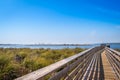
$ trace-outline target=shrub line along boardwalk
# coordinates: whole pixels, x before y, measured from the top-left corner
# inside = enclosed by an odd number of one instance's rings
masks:
[[[80,53],[55,63],[41,69],[37,70],[33,72],[23,76],[16,79],[14,80],[43,80],[47,79],[52,80],[120,80],[120,52],[118,52],[110,48],[102,46],[98,46],[98,47],[91,48]]]

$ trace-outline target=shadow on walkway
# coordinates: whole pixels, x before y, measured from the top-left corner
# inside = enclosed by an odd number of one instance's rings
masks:
[[[99,80],[104,80],[105,79],[104,76],[104,71],[103,67],[102,56],[100,54],[100,69]]]

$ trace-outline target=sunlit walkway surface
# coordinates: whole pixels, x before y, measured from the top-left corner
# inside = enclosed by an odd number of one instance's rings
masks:
[[[101,55],[102,57],[103,66],[104,74],[104,79],[107,80],[115,80],[115,74],[113,70],[112,71],[112,66],[110,64],[106,55],[107,54],[105,50]]]

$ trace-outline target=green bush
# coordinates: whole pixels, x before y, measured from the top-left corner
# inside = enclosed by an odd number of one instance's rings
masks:
[[[9,60],[8,56],[4,55],[0,55],[0,72],[2,70],[8,65],[9,61]]]

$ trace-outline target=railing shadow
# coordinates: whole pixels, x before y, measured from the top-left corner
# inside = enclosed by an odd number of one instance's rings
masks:
[[[103,64],[102,60],[102,56],[100,54],[100,69],[99,80],[104,80],[105,79],[104,74]]]

